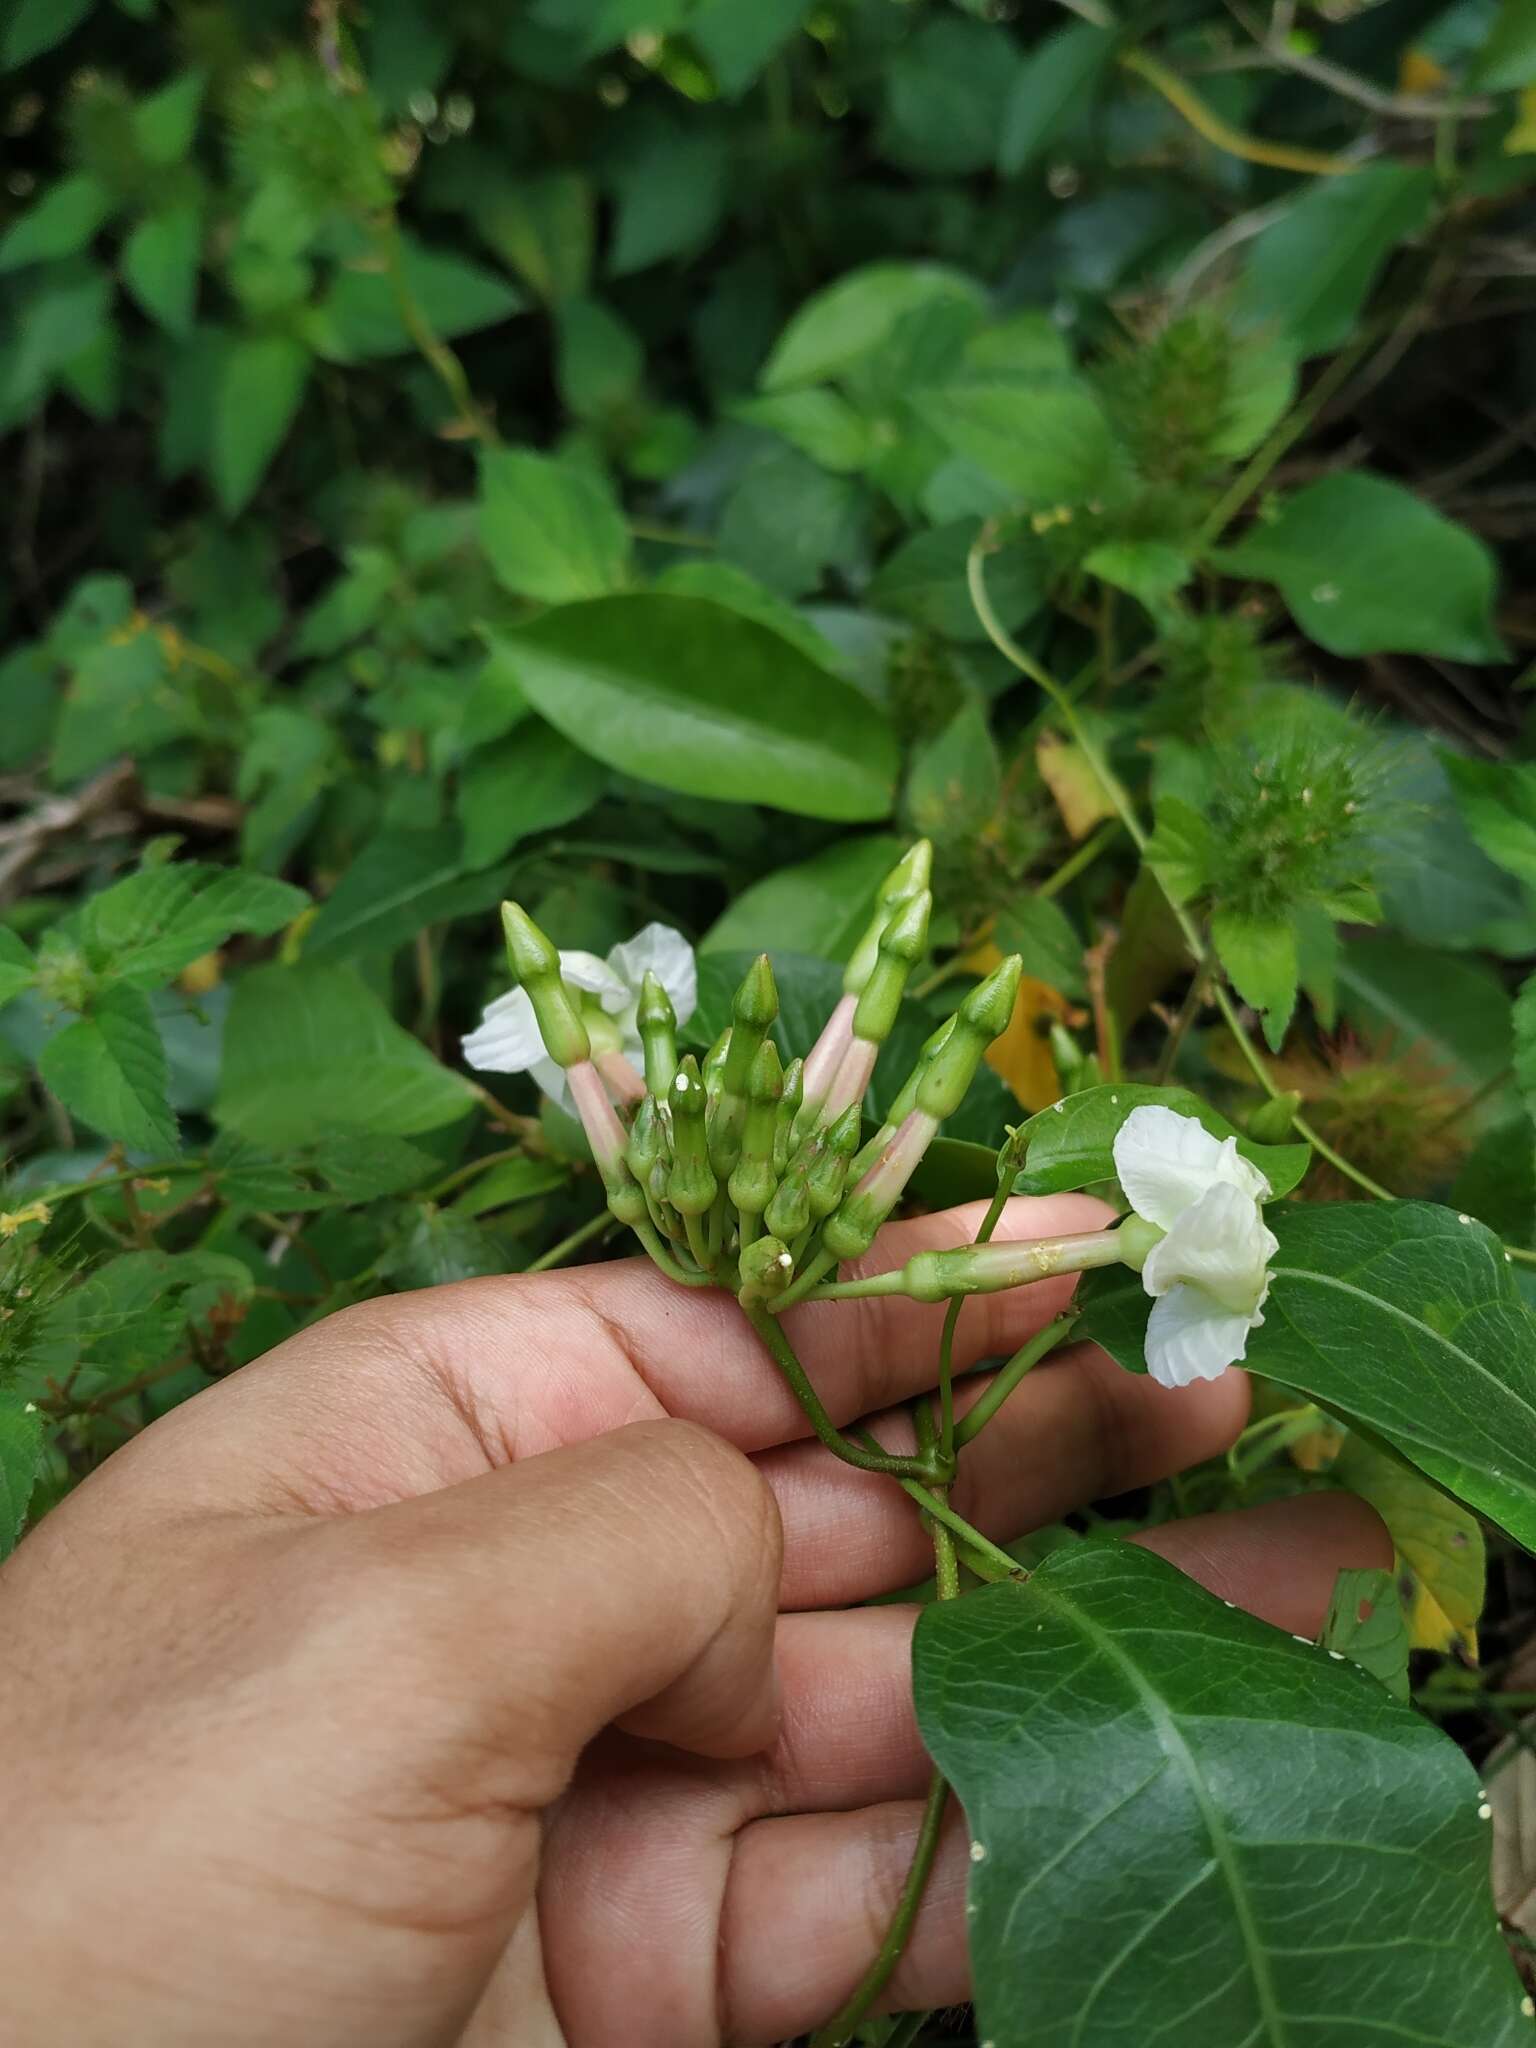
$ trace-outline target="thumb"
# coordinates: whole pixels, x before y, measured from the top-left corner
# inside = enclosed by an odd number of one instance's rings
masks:
[[[553,1450],[435,1493],[329,1523],[315,1535],[353,1553],[339,1585],[363,1586],[361,1626],[377,1600],[391,1702],[418,1700],[438,1754],[444,1741],[496,1781],[479,1789],[499,1804],[545,1806],[562,1791],[581,1750],[607,1723],[713,1757],[745,1756],[770,1745],[777,1732],[778,1702],[772,1664],[781,1550],[778,1510],[767,1484],[747,1458],[696,1424],[669,1420],[635,1424],[588,1442]]]

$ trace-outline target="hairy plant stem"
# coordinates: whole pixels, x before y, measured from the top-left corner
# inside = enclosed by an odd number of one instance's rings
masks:
[[[916,1456],[903,1456],[885,1451],[871,1441],[873,1448],[865,1448],[839,1431],[825,1409],[783,1328],[761,1301],[743,1301],[742,1310],[764,1344],[822,1444],[836,1456],[857,1469],[884,1474],[906,1481],[946,1484],[952,1473],[952,1463],[947,1463],[936,1450],[922,1451]]]

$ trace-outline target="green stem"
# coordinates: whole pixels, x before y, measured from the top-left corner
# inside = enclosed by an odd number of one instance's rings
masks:
[[[494,447],[500,440],[495,428],[476,400],[463,367],[453,350],[438,336],[427,314],[413,294],[404,271],[404,252],[397,216],[391,211],[385,219],[379,235],[388,283],[403,327],[424,360],[439,378],[454,405],[466,437]]]
[[[790,1287],[772,1303],[772,1313],[777,1316],[804,1299],[813,1298],[833,1298],[829,1292],[820,1289],[820,1284],[825,1274],[837,1266],[835,1255],[820,1250]],[[881,1291],[898,1291],[893,1288]]]
[[[644,1250],[662,1273],[680,1284],[695,1287],[707,1287],[715,1284],[707,1273],[688,1271],[673,1255],[663,1242],[659,1234],[649,1224],[637,1223],[631,1227]]]
[[[990,1581],[1004,1580],[1018,1581],[1027,1575],[1018,1561],[983,1535],[948,1505],[945,1499],[918,1480],[903,1477],[900,1482],[904,1491],[935,1521],[954,1535],[967,1555],[967,1560],[978,1575]]]
[[[493,1167],[512,1159],[527,1156],[524,1146],[513,1146],[489,1153],[456,1168],[426,1190],[420,1199],[436,1202],[448,1193]]]
[[[925,2011],[909,2013],[900,2019],[885,2043],[885,2048],[915,2048],[932,2014]]]
[[[1014,1354],[993,1378],[980,1398],[959,1421],[954,1432],[953,1447],[957,1452],[972,1441],[995,1415],[1025,1376],[1045,1357],[1065,1340],[1078,1318],[1079,1311],[1073,1309],[1048,1324]]]
[[[1093,863],[1122,827],[1122,822],[1118,817],[1103,822],[1095,832],[1078,846],[1045,881],[1037,886],[1034,893],[1038,899],[1048,900],[1056,896],[1080,873]]]
[[[762,1302],[742,1302],[743,1312],[763,1342],[821,1443],[841,1460],[861,1470],[888,1475],[904,1481],[944,1482],[949,1469],[931,1453],[905,1457],[884,1451],[876,1444],[868,1450],[845,1436],[833,1424],[784,1331]]]
[[[202,1173],[206,1171],[205,1161],[173,1161],[166,1163],[136,1167],[116,1173],[91,1177],[53,1189],[41,1188],[31,1192],[28,1199],[40,1199],[53,1208],[67,1200],[96,1191],[129,1184],[133,1182]]]
[[[964,1296],[957,1296],[948,1305],[941,1335],[938,1363],[938,1384],[940,1400],[940,1444],[946,1456],[952,1457],[958,1446],[954,1410],[953,1385],[953,1345]],[[1013,1173],[999,1172],[997,1187],[973,1241],[979,1245],[990,1241],[1001,1218],[1011,1191]]]
[[[559,1265],[571,1254],[602,1233],[614,1220],[607,1210],[603,1209],[525,1268],[526,1273],[537,1273]]]

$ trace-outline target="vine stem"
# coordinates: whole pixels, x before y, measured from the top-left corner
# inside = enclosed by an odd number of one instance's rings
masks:
[[[1328,155],[1300,147],[1268,142],[1236,129],[1219,117],[1183,78],[1140,49],[1122,51],[1117,63],[1152,86],[1197,132],[1222,152],[1262,165],[1325,176],[1349,175],[1363,167],[1354,159]]]
[[[761,1301],[743,1301],[740,1307],[761,1339],[822,1444],[842,1461],[861,1470],[888,1475],[904,1481],[943,1481],[946,1468],[931,1454],[907,1457],[874,1448],[866,1449],[842,1434],[832,1422],[782,1327]]]
[[[411,290],[404,268],[404,248],[397,216],[391,208],[381,226],[379,239],[388,283],[403,327],[423,359],[438,377],[454,405],[464,436],[491,448],[499,444],[498,432],[474,396],[462,364],[452,348],[437,334],[427,314]]]
[[[1047,1325],[1013,1355],[994,1377],[980,1398],[959,1421],[954,1432],[954,1447],[957,1451],[973,1440],[998,1411],[1024,1377],[1045,1357],[1065,1340],[1078,1319],[1080,1311],[1070,1310]]]
[[[524,1269],[528,1273],[540,1272],[561,1264],[568,1256],[596,1237],[614,1221],[606,1207],[546,1252]]]
[[[959,1318],[966,1297],[957,1295],[947,1307],[941,1335],[938,1360],[938,1386],[940,1402],[940,1445],[946,1457],[953,1457],[958,1445],[953,1398],[953,1346]],[[1011,1193],[1014,1174],[1013,1141],[1010,1137],[999,1163],[997,1187],[975,1235],[975,1244],[985,1244],[992,1238]]]

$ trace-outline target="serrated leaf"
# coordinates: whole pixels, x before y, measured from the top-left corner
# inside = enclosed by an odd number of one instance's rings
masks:
[[[920,418],[953,450],[1006,488],[1022,508],[1047,510],[1084,505],[1107,489],[1116,457],[1108,419],[1088,385],[1067,377],[975,377],[914,393],[912,402]]]
[[[44,1440],[41,1414],[34,1408],[9,1398],[0,1402],[0,1561],[11,1554],[25,1525],[30,1502],[42,1462]]]
[[[1311,1160],[1307,1144],[1263,1145],[1251,1140],[1189,1090],[1119,1082],[1083,1090],[1033,1117],[1026,1127],[1028,1141],[1025,1166],[1015,1185],[1019,1193],[1046,1194],[1076,1190],[1114,1178],[1113,1141],[1132,1109],[1147,1104],[1164,1106],[1183,1116],[1193,1117],[1216,1138],[1236,1137],[1238,1151],[1266,1175],[1274,1198],[1290,1192],[1301,1180]]]
[[[1347,1569],[1339,1571],[1320,1639],[1322,1646],[1352,1661],[1384,1685],[1392,1695],[1406,1703],[1410,1695],[1408,1661],[1410,1646],[1409,1631],[1392,1573],[1382,1570]]]
[[[1267,919],[1219,908],[1212,917],[1211,936],[1220,963],[1241,999],[1263,1014],[1264,1035],[1272,1051],[1279,1051],[1295,1007],[1298,978],[1297,936],[1293,922],[1284,918]]]
[[[889,811],[896,761],[891,728],[876,709],[768,628],[704,599],[646,592],[565,606],[499,638],[498,649],[532,704],[573,742],[609,765],[667,788],[720,801],[767,803],[798,814],[849,820],[880,819]]]
[[[440,1169],[433,1155],[399,1138],[354,1134],[341,1138],[321,1138],[280,1153],[226,1131],[215,1142],[207,1162],[225,1200],[236,1207],[301,1212],[370,1201],[414,1187]]]
[[[297,416],[309,375],[310,355],[297,341],[281,335],[250,336],[235,338],[225,351],[219,371],[208,460],[210,476],[225,514],[232,518],[246,507]]]
[[[137,988],[119,985],[107,988],[94,1003],[91,1013],[67,1025],[45,1045],[38,1063],[40,1077],[67,1110],[104,1136],[137,1151],[174,1152],[178,1144],[175,1118],[168,1105],[166,1055],[147,996]]]
[[[117,205],[111,192],[96,178],[83,172],[67,176],[47,188],[26,213],[0,236],[0,275],[37,263],[57,261],[84,250]]]
[[[181,861],[131,875],[88,900],[80,916],[81,934],[95,969],[138,987],[163,985],[196,959],[222,945],[233,933],[266,935],[281,929],[309,906],[306,892],[266,875]]]
[[[556,605],[619,590],[628,578],[629,531],[611,494],[585,470],[524,449],[487,451],[481,463],[481,533],[486,553],[499,580],[513,593]]]
[[[854,270],[812,296],[799,309],[780,336],[761,376],[763,390],[779,391],[840,377],[874,353],[906,316],[937,301],[956,300],[980,310],[986,302],[979,286],[960,272],[926,263],[880,262]]]
[[[475,1098],[471,1083],[440,1064],[426,1047],[397,1024],[361,978],[347,967],[317,964],[291,968],[275,966],[254,970],[239,981],[226,1025],[218,1120],[226,1127],[269,1146],[299,1145],[326,1131],[354,1131],[386,1136],[411,1136],[446,1124],[467,1113]]]
[[[1338,1481],[1374,1508],[1388,1528],[1398,1555],[1400,1603],[1413,1647],[1445,1653],[1459,1648],[1474,1665],[1478,1656],[1477,1624],[1485,1600],[1486,1562],[1482,1529],[1473,1515],[1410,1466],[1386,1454],[1355,1433],[1350,1435],[1331,1470]]]
[[[737,418],[776,434],[824,468],[839,473],[856,471],[866,466],[877,449],[871,424],[846,400],[828,388],[806,388],[740,401],[731,409]]]
[[[1493,1921],[1478,1779],[1456,1747],[1364,1673],[1211,1597],[1164,1561],[1135,1546],[1090,1539],[1049,1554],[1025,1584],[999,1584],[923,1609],[913,1652],[917,1711],[924,1742],[963,1803],[973,1840],[968,1926],[980,2037],[1000,2048],[1119,2048],[1124,2042],[1177,2041],[1181,2048],[1344,2048],[1405,2034],[1428,2048],[1513,2048],[1527,2036],[1519,1983]]]
[[[1424,1202],[1272,1204],[1264,1219],[1279,1240],[1261,1326],[1250,1332],[1244,1363],[1249,1372],[1279,1381],[1382,1440],[1459,1500],[1498,1523],[1527,1548],[1536,1548],[1536,1313],[1526,1307],[1498,1239],[1471,1218]],[[1084,1312],[1075,1335],[1098,1342],[1131,1371],[1142,1368],[1149,1302],[1136,1275],[1117,1271],[1093,1275],[1079,1290]]]
[[[1525,762],[1470,759],[1444,750],[1440,754],[1459,812],[1476,844],[1496,865],[1528,886],[1536,886],[1536,768]]]
[[[1509,657],[1492,621],[1497,566],[1485,543],[1395,482],[1360,472],[1325,477],[1285,498],[1275,515],[1254,525],[1236,546],[1220,551],[1214,558],[1225,573],[1276,583],[1298,624],[1319,645],[1336,654],[1354,656],[1383,651],[1416,652],[1476,663],[1503,661]]]
[[[436,336],[445,341],[498,324],[524,310],[527,300],[508,280],[454,253],[401,236],[401,276],[413,305],[426,309]],[[326,296],[316,307],[307,331],[318,353],[334,361],[354,364],[410,353],[418,344],[403,313],[395,283],[380,265],[342,271]]]
[[[199,206],[189,202],[143,216],[122,246],[121,261],[125,284],[146,313],[172,335],[185,339],[192,331],[201,251],[202,218]]]
[[[1182,906],[1200,896],[1209,885],[1215,863],[1215,848],[1212,830],[1202,814],[1182,798],[1170,794],[1159,797],[1156,808],[1154,834],[1145,851],[1146,863],[1174,903]]]

